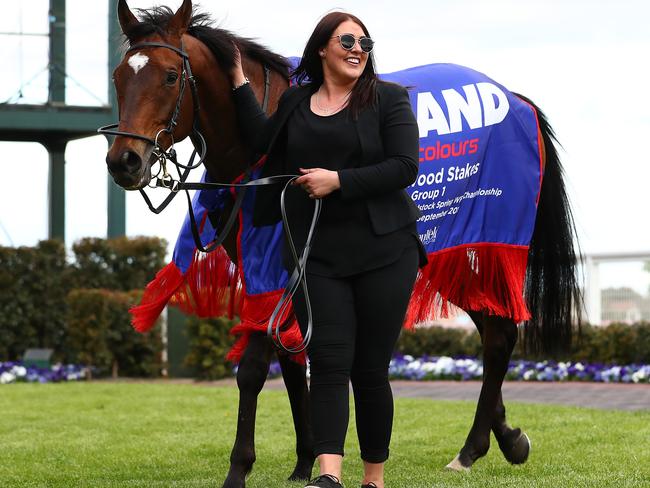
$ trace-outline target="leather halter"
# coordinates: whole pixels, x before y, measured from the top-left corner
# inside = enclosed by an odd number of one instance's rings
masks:
[[[158,131],[154,137],[131,132],[117,130],[119,123],[100,127],[97,132],[105,135],[122,136],[146,141],[154,147],[154,154],[160,164],[164,179],[171,180],[172,178],[167,171],[166,164],[167,159],[173,163],[178,173],[180,181],[186,181],[190,171],[203,163],[207,154],[207,144],[199,129],[199,122],[198,115],[200,107],[196,80],[193,76],[188,54],[184,50],[182,39],[180,49],[169,44],[157,42],[141,42],[130,47],[126,53],[151,47],[164,48],[174,51],[182,58],[183,66],[181,74],[179,91],[174,110],[166,127]],[[194,114],[192,132],[190,136],[194,149],[187,164],[177,162],[177,154],[173,147],[173,133],[177,125],[187,81],[189,83],[192,95]],[[154,207],[151,201],[144,191],[144,189],[139,190],[150,210],[157,215],[175,198],[175,193],[170,193],[158,207]],[[158,143],[158,139],[161,133],[167,133],[172,139],[172,143],[169,149],[165,151]],[[198,152],[199,158],[198,163],[193,163]]]
[[[150,210],[156,214],[162,212],[181,189],[186,192],[193,239],[198,250],[205,253],[211,252],[221,245],[232,228],[234,224],[248,187],[285,183],[281,195],[281,208],[283,225],[295,265],[282,296],[270,318],[266,333],[279,348],[290,354],[298,354],[306,349],[312,334],[312,313],[306,281],[306,265],[313,237],[322,206],[322,200],[314,199],[314,211],[307,239],[302,253],[298,256],[291,235],[285,207],[285,192],[288,187],[300,175],[278,175],[250,181],[250,167],[246,171],[246,181],[242,183],[198,183],[186,182],[189,172],[203,164],[207,154],[207,144],[199,129],[198,113],[200,109],[196,80],[192,73],[188,54],[184,51],[182,39],[180,49],[168,44],[156,42],[141,42],[130,47],[127,52],[151,47],[166,48],[175,52],[183,59],[183,67],[180,79],[180,87],[175,107],[167,127],[158,131],[154,138],[140,134],[117,130],[119,123],[101,127],[96,131],[101,134],[128,137],[146,141],[154,146],[154,153],[161,165],[162,177],[155,176],[154,188],[161,187],[169,190],[169,194],[158,207],[154,207],[143,189],[139,190]],[[188,190],[216,189],[225,187],[232,188],[240,188],[228,218],[221,230],[220,235],[206,247],[202,243]],[[282,342],[280,334],[284,324],[279,321],[285,315],[291,304],[291,299],[300,286],[302,286],[308,315],[307,329],[302,343],[292,349]],[[184,165],[178,162],[176,152],[173,147],[173,132],[176,126],[186,86],[186,78],[189,83],[192,95],[194,114],[192,132],[190,136],[194,149],[188,163]],[[268,108],[270,87],[270,69],[264,64],[264,91],[262,111],[266,112]],[[159,135],[164,132],[172,136],[172,144],[166,152],[158,143]],[[167,159],[173,163],[179,175],[179,180],[174,180],[165,167]],[[193,164],[197,151],[200,155],[199,161]],[[200,145],[200,152],[197,148],[197,140]]]

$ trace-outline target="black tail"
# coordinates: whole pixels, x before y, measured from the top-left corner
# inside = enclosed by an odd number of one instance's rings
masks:
[[[532,353],[545,353],[554,354],[569,349],[574,331],[579,330],[581,321],[582,300],[577,277],[577,265],[579,257],[574,248],[575,236],[575,227],[563,178],[563,170],[556,147],[557,139],[543,112],[529,100],[521,95],[516,95],[535,107],[545,148],[546,162],[533,235],[530,245],[525,290],[526,298],[532,317],[523,327],[523,344],[525,351]]]

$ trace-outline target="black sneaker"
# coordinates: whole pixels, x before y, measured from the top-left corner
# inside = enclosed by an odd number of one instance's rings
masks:
[[[363,484],[362,483],[361,488],[377,488],[377,486],[374,482],[370,482],[367,484]]]
[[[338,478],[332,475],[328,474],[324,474],[317,477],[308,483],[304,488],[343,488],[343,486]]]

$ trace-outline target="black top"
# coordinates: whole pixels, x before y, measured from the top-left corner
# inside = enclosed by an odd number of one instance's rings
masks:
[[[324,198],[307,269],[309,273],[325,276],[348,276],[390,264],[398,259],[406,247],[416,245],[415,222],[388,234],[378,235],[373,231],[365,201],[361,199],[347,201],[341,198],[341,191],[337,190]],[[286,171],[291,174],[299,174],[299,168],[318,167],[336,171],[354,168],[361,157],[361,149],[358,135],[347,108],[331,116],[318,116],[311,111],[309,97],[300,102],[287,121]],[[297,187],[287,193],[286,208],[295,245],[299,253],[304,245],[312,215],[313,203],[301,188]],[[284,256],[285,267],[292,269],[294,264],[287,245]]]
[[[422,215],[404,189],[416,180],[418,172],[418,129],[406,89],[393,83],[378,82],[376,103],[360,112],[357,120],[350,120],[346,111],[328,118],[319,118],[309,110],[309,97],[318,88],[308,85],[290,87],[282,94],[276,112],[270,118],[263,112],[249,84],[235,90],[233,98],[243,141],[255,152],[268,155],[262,170],[262,177],[288,173],[288,164],[295,166],[323,166],[322,156],[335,149],[345,151],[345,163],[335,157],[331,157],[332,170],[344,164],[338,171],[341,188],[324,199],[324,207],[330,216],[320,220],[314,245],[323,246],[327,240],[324,222],[335,220],[337,200],[340,209],[345,208],[348,214],[347,227],[354,227],[354,223],[364,218],[365,228],[371,231],[372,245],[337,247],[333,244],[328,248],[332,259],[347,261],[358,260],[371,249],[393,239],[396,248],[386,244],[385,249],[398,257],[405,247],[397,241],[406,236],[406,243],[416,241],[420,251],[420,266],[426,264],[426,253],[416,234],[415,222]],[[294,159],[290,164],[287,151],[296,141],[289,145],[289,124],[299,110],[303,117],[313,117],[317,123],[336,120],[345,127],[337,137],[352,138],[352,145],[343,149],[338,139],[326,141],[319,137],[307,139],[302,151],[307,152],[308,159]],[[253,225],[273,225],[280,220],[280,185],[257,188],[253,216]],[[295,188],[295,193],[305,201],[310,215],[313,203],[302,189]],[[337,243],[347,238],[337,234]],[[391,258],[383,260],[388,265]],[[317,250],[317,255],[325,256]],[[333,127],[325,130],[338,130]]]

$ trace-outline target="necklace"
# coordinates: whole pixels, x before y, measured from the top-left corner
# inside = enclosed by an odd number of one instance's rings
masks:
[[[351,91],[346,94],[343,98],[342,103],[332,108],[328,108],[321,106],[320,101],[320,87],[316,93],[315,102],[317,108],[322,112],[326,114],[329,114],[337,112],[347,103],[351,93]]]

